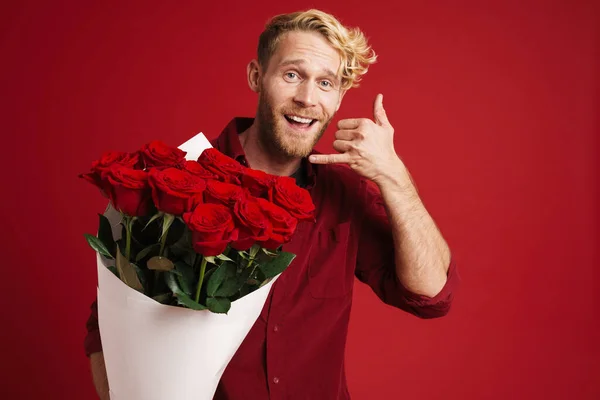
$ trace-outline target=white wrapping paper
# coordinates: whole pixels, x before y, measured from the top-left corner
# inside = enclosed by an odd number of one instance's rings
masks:
[[[98,281],[98,308],[100,332],[108,378],[111,400],[211,400],[225,368],[239,347],[258,317],[276,277],[270,283],[232,303],[229,314],[216,314],[207,310],[199,311],[161,304],[129,287],[106,268],[107,260],[97,255]],[[201,133],[179,147],[188,152],[186,159],[197,159],[203,150],[211,145]],[[116,227],[120,217],[119,213],[109,207],[106,213],[115,233],[120,232]]]

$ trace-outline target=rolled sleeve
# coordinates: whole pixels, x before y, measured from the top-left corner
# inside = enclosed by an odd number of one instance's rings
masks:
[[[360,210],[362,215],[361,223],[357,225],[357,258],[355,274],[358,280],[370,286],[373,291],[384,303],[403,310],[420,318],[437,318],[447,315],[450,310],[459,281],[458,269],[455,259],[452,255],[448,267],[446,282],[440,292],[433,297],[417,294],[404,287],[397,277],[395,265],[395,253],[391,227],[379,191],[366,183]]]
[[[453,301],[453,297],[459,281],[455,260],[451,258],[448,268],[447,279],[441,291],[433,297],[430,297],[414,293],[405,288],[395,275],[395,288],[387,288],[385,292],[389,294],[388,302],[398,305],[402,304],[406,306],[411,313],[421,318],[435,318],[447,315],[450,310]]]
[[[90,314],[86,323],[86,327],[87,333],[84,340],[84,350],[87,357],[94,353],[102,351],[102,346],[101,342],[99,326],[98,321],[98,315],[97,300],[95,300],[90,307]]]

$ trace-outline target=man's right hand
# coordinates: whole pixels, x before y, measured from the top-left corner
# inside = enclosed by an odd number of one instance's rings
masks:
[[[103,353],[102,352],[98,352],[90,355],[90,363],[92,375],[93,382],[97,393],[100,400],[110,400],[108,380],[106,370]]]

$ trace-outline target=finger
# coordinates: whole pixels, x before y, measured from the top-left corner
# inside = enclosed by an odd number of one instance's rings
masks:
[[[378,94],[374,102],[374,119],[377,124],[382,125],[389,125],[389,121],[386,114],[385,110],[383,107],[383,96],[382,94]]]
[[[357,129],[360,125],[363,119],[359,118],[354,118],[350,119],[345,119],[338,121],[338,129],[342,130],[343,129]]]
[[[352,130],[337,130],[335,134],[335,139],[342,140],[350,140],[359,139],[360,135],[358,131]]]
[[[325,154],[317,155],[313,155],[309,156],[309,162],[316,164],[326,164],[349,163],[351,160],[351,156],[346,153],[341,154],[331,154],[323,155]]]
[[[341,153],[344,153],[349,151],[353,149],[353,142],[346,140],[335,140],[333,143],[333,148],[337,151]]]

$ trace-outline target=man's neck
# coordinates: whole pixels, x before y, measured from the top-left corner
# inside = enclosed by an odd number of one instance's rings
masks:
[[[256,121],[245,131],[239,135],[239,139],[244,151],[246,159],[250,167],[254,169],[260,170],[273,175],[284,176],[290,176],[301,166],[301,158],[291,158],[279,156],[273,151],[264,145],[259,139],[258,127]]]

